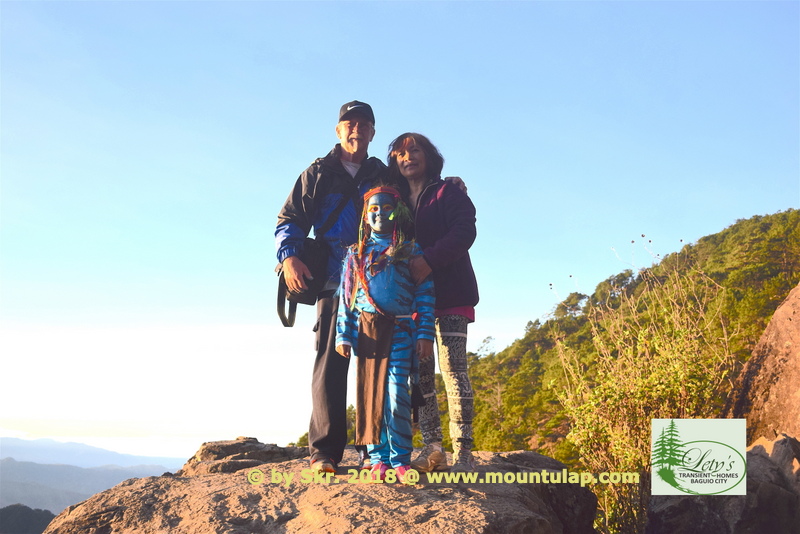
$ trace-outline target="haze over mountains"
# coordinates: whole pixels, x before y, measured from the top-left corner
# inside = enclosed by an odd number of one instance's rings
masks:
[[[168,470],[175,470],[180,468],[187,459],[181,458],[137,456],[127,454],[123,454],[83,444],[71,442],[65,443],[49,439],[26,440],[7,437],[0,437],[0,458],[13,458],[18,461],[32,462],[50,464],[64,464],[82,467],[97,467],[109,465],[124,467],[151,465],[163,466]]]
[[[67,507],[82,501],[96,493],[112,487],[127,479],[161,475],[165,472],[178,470],[186,459],[159,457],[146,457],[122,454],[78,443],[61,443],[50,439],[28,440],[0,437],[0,508],[14,504],[19,504],[50,511],[57,514]]]

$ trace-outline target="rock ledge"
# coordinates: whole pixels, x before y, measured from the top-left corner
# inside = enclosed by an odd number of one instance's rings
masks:
[[[491,533],[592,534],[597,499],[591,491],[576,484],[498,483],[430,483],[423,477],[417,485],[354,483],[357,461],[355,451],[348,451],[339,470],[329,483],[300,482],[307,467],[306,449],[281,447],[260,443],[251,437],[231,441],[205,443],[178,473],[126,481],[62,512],[48,527],[46,534],[112,534],[125,533],[152,534],[168,532],[175,534],[237,533],[246,534],[309,532],[356,533],[412,532],[417,533]],[[560,473],[565,465],[529,450],[507,453],[476,452],[479,476],[487,472],[518,473],[546,470]],[[251,476],[255,468],[263,474],[263,479]],[[293,476],[290,484],[285,482],[287,474]]]

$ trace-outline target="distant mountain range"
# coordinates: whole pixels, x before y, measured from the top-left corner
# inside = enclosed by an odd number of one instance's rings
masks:
[[[22,504],[32,508],[47,510],[57,514],[70,505],[76,504],[127,479],[158,476],[168,471],[176,471],[185,463],[185,459],[158,457],[146,457],[122,454],[77,443],[62,443],[47,439],[33,440],[24,440],[13,438],[0,438],[0,508],[15,504]]]
[[[65,464],[80,467],[99,467],[109,465],[123,467],[129,467],[147,465],[163,466],[168,470],[178,470],[185,462],[187,458],[152,457],[123,454],[79,443],[70,442],[64,443],[49,439],[26,440],[7,437],[0,437],[0,458],[13,458],[18,461],[32,462],[48,464]]]

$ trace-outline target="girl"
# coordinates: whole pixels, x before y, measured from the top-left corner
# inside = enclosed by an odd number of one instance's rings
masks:
[[[357,357],[357,392],[356,445],[366,444],[370,456],[373,478],[383,480],[391,467],[402,483],[409,470],[412,450],[411,397],[409,391],[409,379],[417,359],[432,359],[434,328],[434,287],[430,278],[415,285],[409,270],[409,258],[422,252],[415,243],[405,238],[403,228],[410,219],[410,214],[396,189],[385,186],[371,189],[364,195],[364,209],[358,242],[349,248],[344,264],[339,312],[337,319],[337,352],[348,359],[353,351]]]

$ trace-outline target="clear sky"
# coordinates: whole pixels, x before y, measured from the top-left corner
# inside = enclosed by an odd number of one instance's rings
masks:
[[[373,105],[377,132],[369,153],[384,159],[390,140],[407,130],[427,134],[445,156],[444,174],[463,177],[478,211],[478,238],[471,251],[482,294],[468,344],[473,351],[490,335],[496,352],[523,335],[528,321],[546,317],[571,291],[591,293],[599,282],[627,268],[638,268],[741,219],[800,207],[800,4],[796,1],[570,1],[528,2],[13,1],[0,1],[0,186],[0,349],[2,356],[0,435],[78,441],[125,452],[189,458],[202,442],[245,435],[284,445],[307,431],[313,354],[312,309],[304,306],[293,329],[282,328],[275,312],[274,229],[277,213],[301,170],[333,148],[339,106],[355,98]]]

